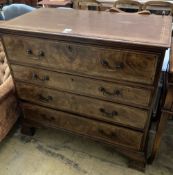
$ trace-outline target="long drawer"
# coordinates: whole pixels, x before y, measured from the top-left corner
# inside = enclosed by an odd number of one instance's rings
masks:
[[[49,71],[37,68],[26,67],[17,65],[11,65],[11,66],[13,73],[15,79],[31,83],[45,87],[49,87],[51,88],[63,90],[75,93],[94,97],[98,97],[107,100],[127,104],[140,106],[147,107],[150,105],[150,101],[152,93],[152,91],[148,89],[138,88],[123,85],[104,81],[87,78],[76,76],[65,74]]]
[[[143,133],[139,132],[108,124],[81,117],[67,113],[59,111],[41,107],[35,105],[31,105],[27,103],[25,103],[21,106],[23,106],[24,114],[26,120],[34,121],[35,123],[39,123],[45,126],[56,128],[60,128],[80,134],[88,136],[97,139],[108,142],[109,143],[116,144],[131,148],[139,151],[141,143],[143,134]]]
[[[38,104],[65,111],[66,111],[79,114],[87,117],[94,118],[105,121],[113,123],[140,129],[143,130],[147,121],[148,117],[148,112],[149,111],[136,108],[109,102],[92,98],[84,97],[86,96],[77,95],[61,91],[58,91],[26,84],[17,82],[16,85],[18,95],[21,99]]]
[[[22,37],[16,36],[4,35],[3,37],[5,45],[9,60],[14,62],[15,60],[19,63],[28,64],[37,66],[41,66],[60,71],[73,73],[88,76],[92,76],[106,79],[115,80],[119,80],[128,81],[146,84],[153,84],[157,65],[158,60],[157,57],[159,56],[151,53],[142,52],[121,50],[104,48],[100,47],[83,45],[71,43],[67,43],[48,40],[32,38],[33,37]]]

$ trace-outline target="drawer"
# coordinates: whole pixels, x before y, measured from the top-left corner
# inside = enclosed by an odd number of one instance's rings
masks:
[[[11,65],[11,66],[13,73],[15,79],[27,82],[32,83],[46,87],[55,88],[53,89],[58,89],[75,93],[89,96],[96,97],[115,102],[118,102],[133,105],[148,107],[150,103],[150,100],[152,92],[151,90],[147,89],[131,87],[115,83],[114,83],[98,80],[76,76],[65,74],[49,71],[37,68],[33,68],[16,65]]]
[[[111,144],[116,144],[120,145],[137,150],[139,150],[141,144],[143,133],[131,130],[121,127],[115,126],[101,122],[89,119],[88,119],[67,113],[54,110],[37,106],[35,105],[31,105],[27,103],[22,104],[25,118],[26,121],[30,121],[29,120],[47,127],[59,128],[63,129],[83,135],[85,135],[91,138],[98,140],[104,141]]]
[[[154,79],[157,65],[157,55],[149,53],[144,53],[132,51],[119,50],[113,49],[108,49],[100,47],[83,45],[81,44],[68,43],[32,38],[13,36],[5,35],[3,37],[5,45],[9,60],[28,65],[28,64],[38,66],[46,67],[52,70],[52,69],[63,72],[68,72],[88,76],[92,76],[105,79],[116,80],[128,81],[146,84],[153,84]]]
[[[38,104],[61,110],[79,114],[90,118],[95,118],[100,120],[131,127],[136,128],[143,130],[145,126],[146,122],[148,118],[148,112],[149,111],[136,108],[109,102],[104,101],[73,94],[65,92],[48,89],[18,82],[16,85],[18,95],[21,99]]]

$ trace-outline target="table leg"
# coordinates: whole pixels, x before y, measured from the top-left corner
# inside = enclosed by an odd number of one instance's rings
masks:
[[[160,119],[158,122],[158,123],[155,136],[153,145],[151,155],[148,160],[148,164],[149,163],[151,164],[155,158],[158,153],[160,145],[161,139],[161,138],[166,127],[167,122],[169,115],[168,113],[164,112],[162,112]]]

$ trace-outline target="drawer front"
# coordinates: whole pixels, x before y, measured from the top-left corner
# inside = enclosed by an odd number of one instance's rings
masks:
[[[2,37],[4,37],[4,41],[9,60],[11,61],[15,61],[26,64],[37,65],[45,67],[64,72],[68,72],[88,76],[94,76],[99,78],[103,78],[113,80],[119,80],[135,82],[146,84],[153,84],[156,69],[157,65],[157,56],[153,54],[128,51],[111,49],[107,49],[93,46],[79,45],[71,43],[58,42],[41,39],[30,38],[24,37],[10,36],[6,35]]]
[[[137,128],[142,129],[140,130],[144,129],[148,116],[148,112],[145,110],[140,109],[117,104],[109,102],[99,100],[92,98],[85,97],[80,95],[76,95],[64,92],[53,90],[48,89],[31,85],[29,85],[22,83],[17,83],[16,85],[18,94],[21,99],[29,101],[34,103],[43,105],[62,110],[71,112],[90,117],[91,118],[95,118],[109,122]]]
[[[76,76],[59,73],[48,71],[46,70],[27,67],[20,66],[16,65],[11,65],[12,71],[13,69],[13,74],[15,79],[43,86],[67,91],[79,94],[85,95],[102,98],[106,100],[117,102],[119,102],[132,105],[137,105],[147,107],[149,106],[151,95],[151,90],[144,89],[140,88],[131,87],[123,85],[97,80]]]
[[[168,72],[167,74],[167,78],[166,76],[168,83],[170,83],[172,87],[173,85],[173,72]]]
[[[117,144],[120,145],[137,150],[139,150],[141,144],[143,133],[130,130],[124,128],[103,123],[81,117],[67,113],[54,110],[37,106],[35,105],[30,105],[26,103],[25,103],[21,106],[23,106],[24,114],[26,120],[29,120],[38,123],[42,124],[43,126],[63,129],[80,134],[84,135],[113,144]]]

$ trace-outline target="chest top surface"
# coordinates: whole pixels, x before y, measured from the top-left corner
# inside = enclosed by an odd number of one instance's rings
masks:
[[[166,48],[170,47],[171,39],[171,33],[172,17],[168,16],[146,15],[133,14],[125,13],[116,13],[114,14],[106,12],[89,11],[79,10],[49,9],[51,8],[42,8],[37,10],[1,24],[0,29],[2,33],[11,33],[28,32],[36,34],[48,34],[63,37],[63,36],[68,37],[80,39],[91,39],[96,41],[100,40],[105,41],[109,41],[115,43],[122,43],[140,45],[153,46]]]

